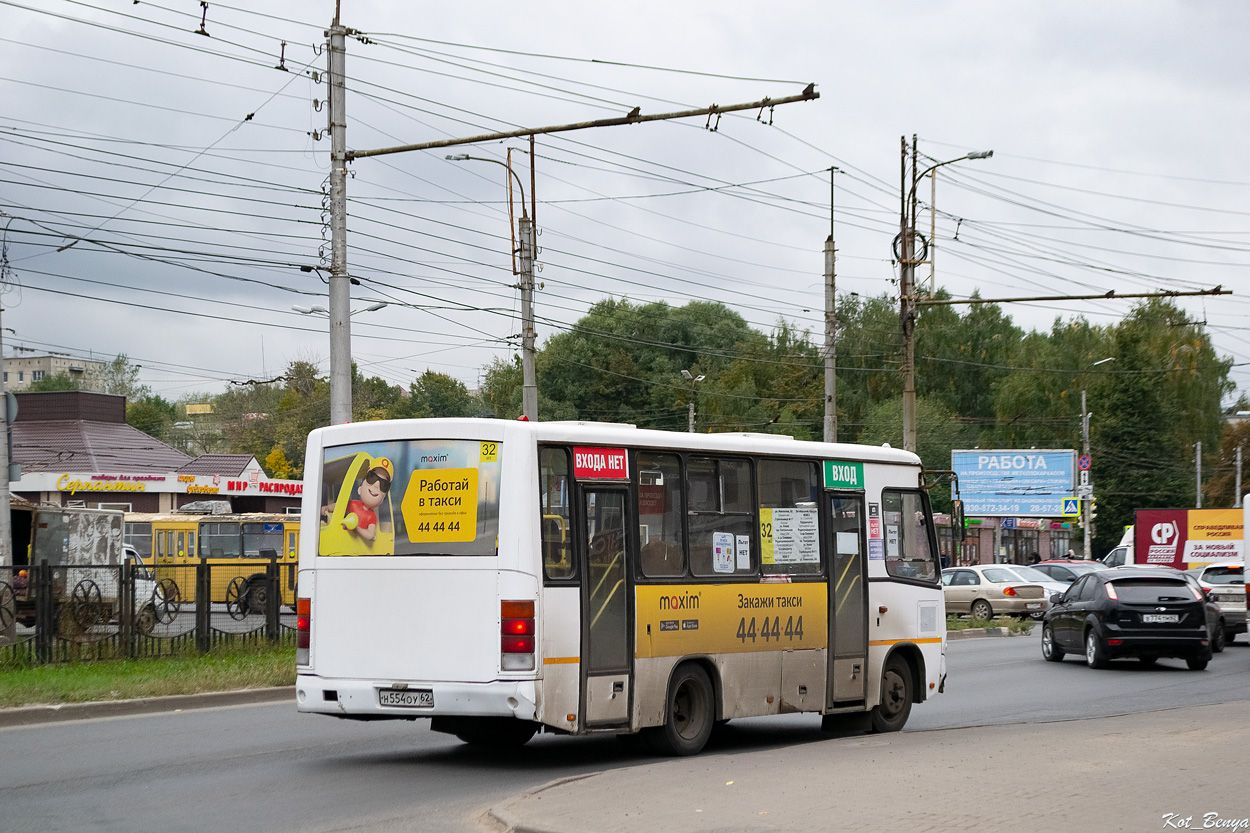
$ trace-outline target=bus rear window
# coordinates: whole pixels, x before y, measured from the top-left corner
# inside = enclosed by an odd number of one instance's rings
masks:
[[[500,443],[459,440],[416,440],[365,443],[325,448],[321,484],[318,554],[328,556],[380,555],[493,555],[497,551],[500,473]]]

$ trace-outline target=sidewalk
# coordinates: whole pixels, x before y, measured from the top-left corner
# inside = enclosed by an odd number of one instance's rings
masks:
[[[1250,774],[1245,750],[1250,746],[1250,702],[1242,702],[1055,723],[1007,725],[884,735],[856,735],[742,755],[720,754],[678,759],[554,782],[509,800],[489,812],[494,821],[514,833],[699,833],[703,831],[894,831],[1009,830],[1013,833],[1077,831],[1151,831],[1202,827],[1214,819],[1222,829],[1247,829],[1250,812]]]

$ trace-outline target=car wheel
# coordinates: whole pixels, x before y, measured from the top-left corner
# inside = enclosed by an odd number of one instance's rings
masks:
[[[1065,652],[1055,641],[1052,627],[1049,625],[1043,625],[1042,636],[1042,653],[1045,660],[1053,662],[1061,662],[1064,658]]]
[[[1209,660],[1209,656],[1200,656],[1196,657],[1190,657],[1186,659],[1187,666],[1190,670],[1199,671],[1204,670],[1208,667]]]
[[[1107,667],[1108,662],[1105,650],[1102,644],[1101,640],[1092,628],[1087,631],[1085,640],[1086,652],[1086,660],[1087,664],[1090,668],[1101,669]]]
[[[1222,653],[1226,644],[1226,631],[1224,622],[1221,619],[1217,624],[1213,635],[1211,639],[1211,649],[1213,653]]]
[[[663,725],[646,730],[647,740],[657,753],[674,756],[686,756],[696,754],[704,747],[711,733],[715,717],[714,693],[708,674],[700,665],[688,663],[679,668],[671,681],[667,701],[666,718]]]
[[[993,615],[992,607],[989,602],[983,599],[978,599],[971,604],[971,617],[975,619],[991,620]]]
[[[912,677],[910,667],[902,658],[895,656],[888,661],[882,673],[880,703],[871,711],[871,730],[875,733],[895,732],[901,730],[907,721],[914,698]]]

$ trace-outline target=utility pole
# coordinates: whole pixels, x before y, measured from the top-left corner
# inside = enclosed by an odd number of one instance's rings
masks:
[[[690,395],[688,401],[688,433],[695,433],[695,404],[696,386],[706,378],[704,375],[693,376],[687,369],[681,369],[681,376],[690,383]]]
[[[903,198],[901,209],[900,236],[901,250],[900,267],[900,318],[903,344],[902,348],[901,369],[904,381],[902,402],[903,418],[903,446],[905,450],[915,452],[916,448],[915,380],[914,365],[914,332],[916,313],[914,281],[915,267],[914,252],[915,234],[914,215],[911,208],[916,180],[916,135],[913,133],[912,144],[911,181],[909,189],[907,179],[907,143],[905,137],[901,137],[901,181]]]
[[[1242,473],[1242,447],[1238,446],[1235,450],[1235,501],[1234,508],[1242,508],[1242,493],[1241,489]]]
[[[933,164],[921,172],[917,172],[918,157],[917,136],[913,134],[911,146],[911,174],[909,187],[907,171],[907,137],[901,137],[902,155],[901,189],[902,193],[900,232],[895,239],[894,256],[900,264],[900,314],[903,344],[900,366],[904,377],[903,398],[903,445],[905,450],[916,452],[916,419],[914,333],[918,300],[915,282],[915,265],[929,260],[929,242],[917,232],[917,214],[916,187],[920,180],[943,166],[967,160],[987,159],[993,156],[993,150],[972,152],[960,157]],[[915,249],[918,241],[921,245],[920,252]]]
[[[1196,473],[1196,508],[1202,509],[1202,493],[1201,489],[1202,483],[1202,469],[1201,465],[1202,447],[1201,440],[1195,444],[1196,451],[1195,455]]]
[[[13,566],[10,480],[12,453],[9,443],[10,430],[8,408],[8,394],[4,391],[3,376],[0,373],[0,568]],[[0,294],[9,285],[10,279],[7,252],[7,240],[8,224],[13,221],[11,217],[6,224],[4,236],[0,244]],[[0,325],[0,368],[3,364],[3,327]],[[4,310],[0,306],[0,314]]]
[[[830,167],[830,233],[824,245],[825,282],[825,402],[823,440],[828,443],[837,442],[836,389],[836,328],[835,263],[836,251],[834,241],[834,175],[838,168]]]
[[[1089,483],[1089,497],[1081,497],[1081,508],[1083,525],[1083,557],[1091,560],[1091,538],[1092,534],[1091,525],[1092,521],[1090,513],[1093,492],[1092,471]],[[1090,455],[1089,422],[1090,415],[1087,409],[1086,396],[1086,390],[1082,389],[1081,394],[1082,426],[1082,453],[1087,459]]]
[[[521,297],[522,329],[523,413],[529,421],[536,421],[538,417],[535,353],[535,328],[533,302],[534,280],[534,226],[530,218],[524,214],[519,220],[520,268],[519,282]]]
[[[352,381],[350,331],[350,279],[347,272],[346,219],[346,175],[345,44],[346,28],[342,26],[337,13],[328,32],[329,108],[329,124],[331,143],[330,195],[331,261],[328,296],[330,348],[330,421],[331,425],[349,423],[352,418]]]

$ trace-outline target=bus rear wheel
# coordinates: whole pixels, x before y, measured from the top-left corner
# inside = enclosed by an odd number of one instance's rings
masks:
[[[903,659],[896,656],[888,660],[882,674],[880,703],[871,710],[871,728],[874,733],[896,732],[902,729],[908,719],[914,698],[914,689],[910,667]]]
[[[666,706],[665,721],[663,725],[646,730],[648,742],[657,753],[673,756],[687,756],[696,754],[701,751],[707,742],[715,721],[715,711],[713,687],[706,671],[696,664],[688,663],[678,668],[670,683]]]

